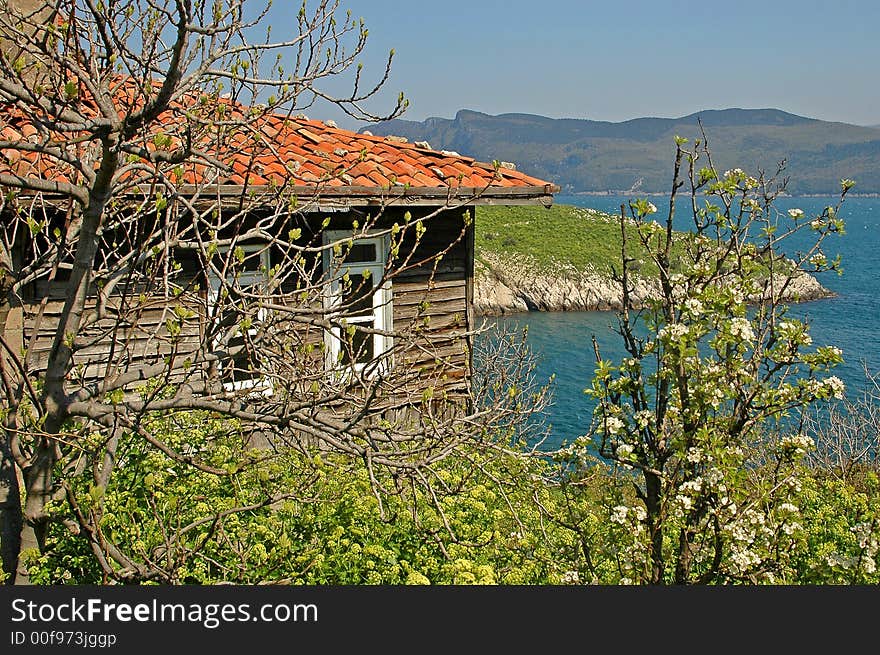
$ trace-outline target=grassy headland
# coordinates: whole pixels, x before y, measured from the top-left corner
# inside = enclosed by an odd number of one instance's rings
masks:
[[[534,310],[569,310],[580,311],[616,309],[622,306],[621,286],[613,280],[612,271],[620,269],[622,242],[619,217],[592,209],[561,204],[550,207],[508,207],[482,206],[477,208],[475,231],[476,281],[475,305],[478,313],[493,314]],[[658,269],[641,242],[635,225],[630,223],[627,227],[627,256],[632,262],[629,267],[633,289],[631,299],[637,304],[657,294]],[[792,284],[787,294],[792,301],[815,299],[831,294],[814,277],[803,274]],[[679,231],[672,250],[672,271],[685,259],[687,236]]]
[[[487,254],[507,259],[513,257],[519,260],[527,259],[532,260],[537,273],[553,273],[559,266],[572,267],[581,271],[589,271],[610,276],[612,264],[619,262],[621,254],[621,238],[619,218],[593,209],[561,204],[549,208],[522,206],[507,207],[481,206],[477,208],[475,230],[476,259],[486,265]],[[629,228],[627,235],[628,244],[632,249],[629,255],[639,257],[638,238],[634,228]],[[651,275],[651,264],[646,262],[642,274]]]

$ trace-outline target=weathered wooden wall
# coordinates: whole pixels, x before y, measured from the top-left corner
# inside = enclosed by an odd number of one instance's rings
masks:
[[[419,371],[419,386],[452,391],[461,390],[469,383],[471,342],[465,334],[471,326],[469,300],[472,296],[473,221],[466,227],[467,208],[446,211],[425,221],[426,229],[417,242],[413,228],[407,229],[399,253],[401,259],[411,252],[410,262],[392,280],[393,328],[405,342],[412,341],[412,347],[395,360],[395,366]],[[160,364],[169,356],[185,359],[197,349],[203,338],[205,309],[204,281],[200,280],[200,295],[190,294],[168,300],[153,296],[142,302],[136,314],[123,310],[119,318],[106,318],[91,326],[78,337],[71,383],[86,383],[148,365]],[[23,343],[28,368],[36,373],[45,369],[67,290],[64,281],[49,283],[43,280],[31,285],[30,295],[23,302]],[[184,305],[196,315],[183,322],[180,335],[173,339],[168,331],[167,320],[176,318],[172,308],[177,305]],[[385,210],[379,225],[406,224],[403,210]],[[351,217],[335,215],[328,229],[351,228]],[[312,328],[309,335],[301,335],[300,340],[320,340],[321,331]],[[430,209],[411,210],[410,222],[426,215]],[[192,260],[184,262],[184,271],[191,275],[198,269]],[[322,217],[316,215],[312,224],[320,225]]]

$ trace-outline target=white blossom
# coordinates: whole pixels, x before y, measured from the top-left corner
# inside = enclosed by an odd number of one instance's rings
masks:
[[[635,413],[634,417],[639,428],[643,429],[648,427],[654,419],[654,415],[653,411],[649,410],[641,410]]]
[[[693,480],[687,481],[683,483],[680,487],[680,491],[687,492],[694,494],[700,493],[703,487],[703,481],[702,477],[698,477]]]
[[[704,478],[709,484],[713,486],[718,485],[723,479],[723,474],[720,469],[716,467],[712,467],[705,473]]]
[[[871,556],[875,556],[880,548],[880,541],[872,531],[872,524],[864,521],[853,526],[850,530],[858,537],[860,548],[865,549]]]
[[[674,323],[664,326],[658,333],[658,337],[663,338],[667,338],[672,341],[676,341],[688,334],[688,327],[680,323]]]
[[[822,267],[827,266],[828,263],[827,256],[820,252],[810,256],[809,263],[817,267]]]
[[[626,460],[631,458],[634,450],[632,445],[628,444],[620,444],[615,451],[618,458]]]
[[[605,418],[605,426],[607,434],[612,435],[619,433],[625,426],[624,422],[620,419],[614,416],[610,416]]]
[[[804,213],[802,209],[796,208],[787,210],[789,215],[793,219],[797,220],[803,217]]]
[[[812,345],[812,339],[806,330],[806,326],[801,323],[792,321],[784,321],[779,323],[777,330],[779,334],[790,341],[805,345]]]
[[[579,584],[580,580],[578,571],[567,571],[562,574],[561,580],[561,584]]]
[[[694,316],[698,316],[702,314],[704,310],[702,303],[699,299],[695,298],[689,298],[684,304],[687,312]]]
[[[814,443],[810,437],[802,434],[784,436],[780,441],[780,446],[785,450],[793,450],[797,453],[803,453],[811,449],[814,445]]]
[[[731,559],[735,573],[741,573],[760,563],[760,557],[750,549],[742,549],[740,550],[735,550],[731,555]]]
[[[730,325],[730,331],[732,336],[739,338],[745,341],[750,341],[754,340],[755,336],[750,323],[746,318],[736,317],[731,320]]]
[[[823,380],[823,384],[830,392],[832,396],[837,399],[843,399],[845,392],[845,384],[841,379],[836,376],[832,376]]]
[[[781,527],[782,532],[786,535],[791,536],[802,527],[798,522],[785,522]]]
[[[691,498],[682,494],[675,495],[675,502],[685,511],[691,510],[693,503]]]
[[[839,567],[847,570],[854,567],[856,563],[856,558],[844,556],[837,553],[831,553],[826,556],[826,563],[832,567]]]
[[[612,508],[612,512],[610,517],[610,521],[617,524],[624,525],[626,521],[628,510],[627,506],[619,505]]]

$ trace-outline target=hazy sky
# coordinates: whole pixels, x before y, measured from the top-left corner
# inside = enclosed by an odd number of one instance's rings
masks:
[[[380,74],[383,59],[393,47],[396,53],[386,100],[376,108],[387,108],[400,90],[411,100],[404,118],[421,120],[429,116],[452,117],[461,107],[493,114],[512,112],[613,121],[645,116],[676,117],[711,108],[776,108],[809,117],[860,124],[880,124],[880,0],[704,0],[614,1],[562,0],[341,0],[342,7],[365,19],[369,32],[364,74]],[[300,4],[289,0],[277,0],[272,19],[276,37]],[[355,125],[331,112],[312,109],[313,118],[334,118],[348,128]]]

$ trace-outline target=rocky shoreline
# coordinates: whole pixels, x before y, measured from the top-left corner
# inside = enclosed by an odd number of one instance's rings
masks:
[[[475,312],[483,316],[493,316],[532,311],[601,311],[616,310],[622,308],[622,295],[618,284],[614,283],[609,276],[592,271],[582,271],[571,266],[559,265],[554,272],[540,272],[533,262],[524,257],[512,257],[503,259],[494,253],[483,253],[476,265],[474,302]],[[833,292],[822,286],[813,276],[802,274],[791,286],[784,300],[791,302],[806,301],[835,296]],[[632,299],[637,304],[657,294],[656,283],[638,279]]]

